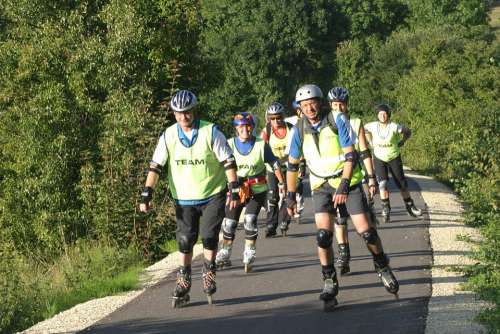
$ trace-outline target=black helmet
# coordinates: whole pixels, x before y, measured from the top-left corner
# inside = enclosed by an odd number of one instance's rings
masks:
[[[327,97],[329,102],[342,102],[347,103],[349,98],[349,92],[346,88],[342,87],[333,87],[328,93],[328,97]]]
[[[390,107],[386,104],[378,104],[375,108],[375,112],[377,116],[380,111],[385,111],[387,114],[389,119],[391,116],[391,111]]]

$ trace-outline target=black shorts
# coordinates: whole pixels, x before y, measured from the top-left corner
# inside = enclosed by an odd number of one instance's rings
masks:
[[[320,187],[312,192],[312,198],[314,206],[314,213],[325,213],[336,214],[336,209],[334,208],[332,199],[336,191],[327,181]],[[368,211],[368,207],[366,197],[363,191],[360,182],[360,184],[351,187],[349,193],[345,206],[349,214],[354,215],[364,213]]]
[[[399,156],[392,160],[385,162],[381,160],[374,156],[373,158],[375,173],[379,184],[381,181],[388,180],[388,171],[389,169],[398,188],[404,190],[408,189],[407,181],[404,174],[403,170],[403,166],[400,154]]]
[[[225,217],[231,219],[238,221],[242,211],[245,206],[246,209],[245,214],[253,214],[258,215],[261,209],[264,205],[266,201],[267,197],[267,191],[265,191],[260,193],[252,195],[248,201],[244,204],[239,205],[231,210],[226,205],[225,212]]]
[[[178,241],[180,235],[188,236],[189,240],[197,241],[199,232],[201,232],[201,238],[204,239],[218,238],[225,211],[226,191],[225,191],[213,196],[211,200],[207,203],[202,205],[189,205],[185,206],[181,205],[176,205],[176,221],[177,225],[176,234]]]

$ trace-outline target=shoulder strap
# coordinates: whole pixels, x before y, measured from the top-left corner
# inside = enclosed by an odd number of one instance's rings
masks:
[[[332,112],[328,112],[327,117],[328,124],[330,128],[334,133],[338,135],[338,128],[337,126]]]
[[[271,127],[271,123],[269,122],[267,122],[266,125],[266,130],[267,138],[266,142],[269,143],[271,136],[272,133],[270,132],[272,131]]]

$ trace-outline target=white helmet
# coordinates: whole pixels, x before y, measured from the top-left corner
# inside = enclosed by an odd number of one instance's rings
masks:
[[[323,98],[323,94],[320,88],[317,86],[313,84],[309,84],[301,87],[297,90],[295,99],[298,103],[304,100],[310,99],[313,98],[319,98],[319,99]]]
[[[179,112],[184,112],[189,110],[193,108],[197,105],[197,99],[196,97],[191,91],[187,90],[180,90],[175,93],[170,101],[170,106],[174,111]]]
[[[276,102],[274,102],[267,108],[266,112],[266,116],[269,115],[285,114],[286,110],[284,106],[280,103]]]

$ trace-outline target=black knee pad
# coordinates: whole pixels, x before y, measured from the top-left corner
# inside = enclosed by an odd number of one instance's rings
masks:
[[[335,224],[341,226],[345,226],[347,225],[348,217],[339,217],[335,220]]]
[[[189,235],[179,235],[178,238],[177,242],[178,242],[179,251],[182,253],[188,254],[192,252],[193,244],[194,246],[194,241],[192,241]]]
[[[329,230],[323,229],[319,229],[317,232],[317,243],[319,247],[325,249],[329,248],[332,244],[333,240],[333,232]]]
[[[376,245],[379,238],[378,239],[378,234],[376,230],[372,227],[370,227],[368,231],[361,233],[362,238],[364,239],[367,244],[372,245]]]
[[[211,237],[207,238],[203,238],[202,241],[204,249],[211,250],[216,250],[218,245],[218,237]]]

